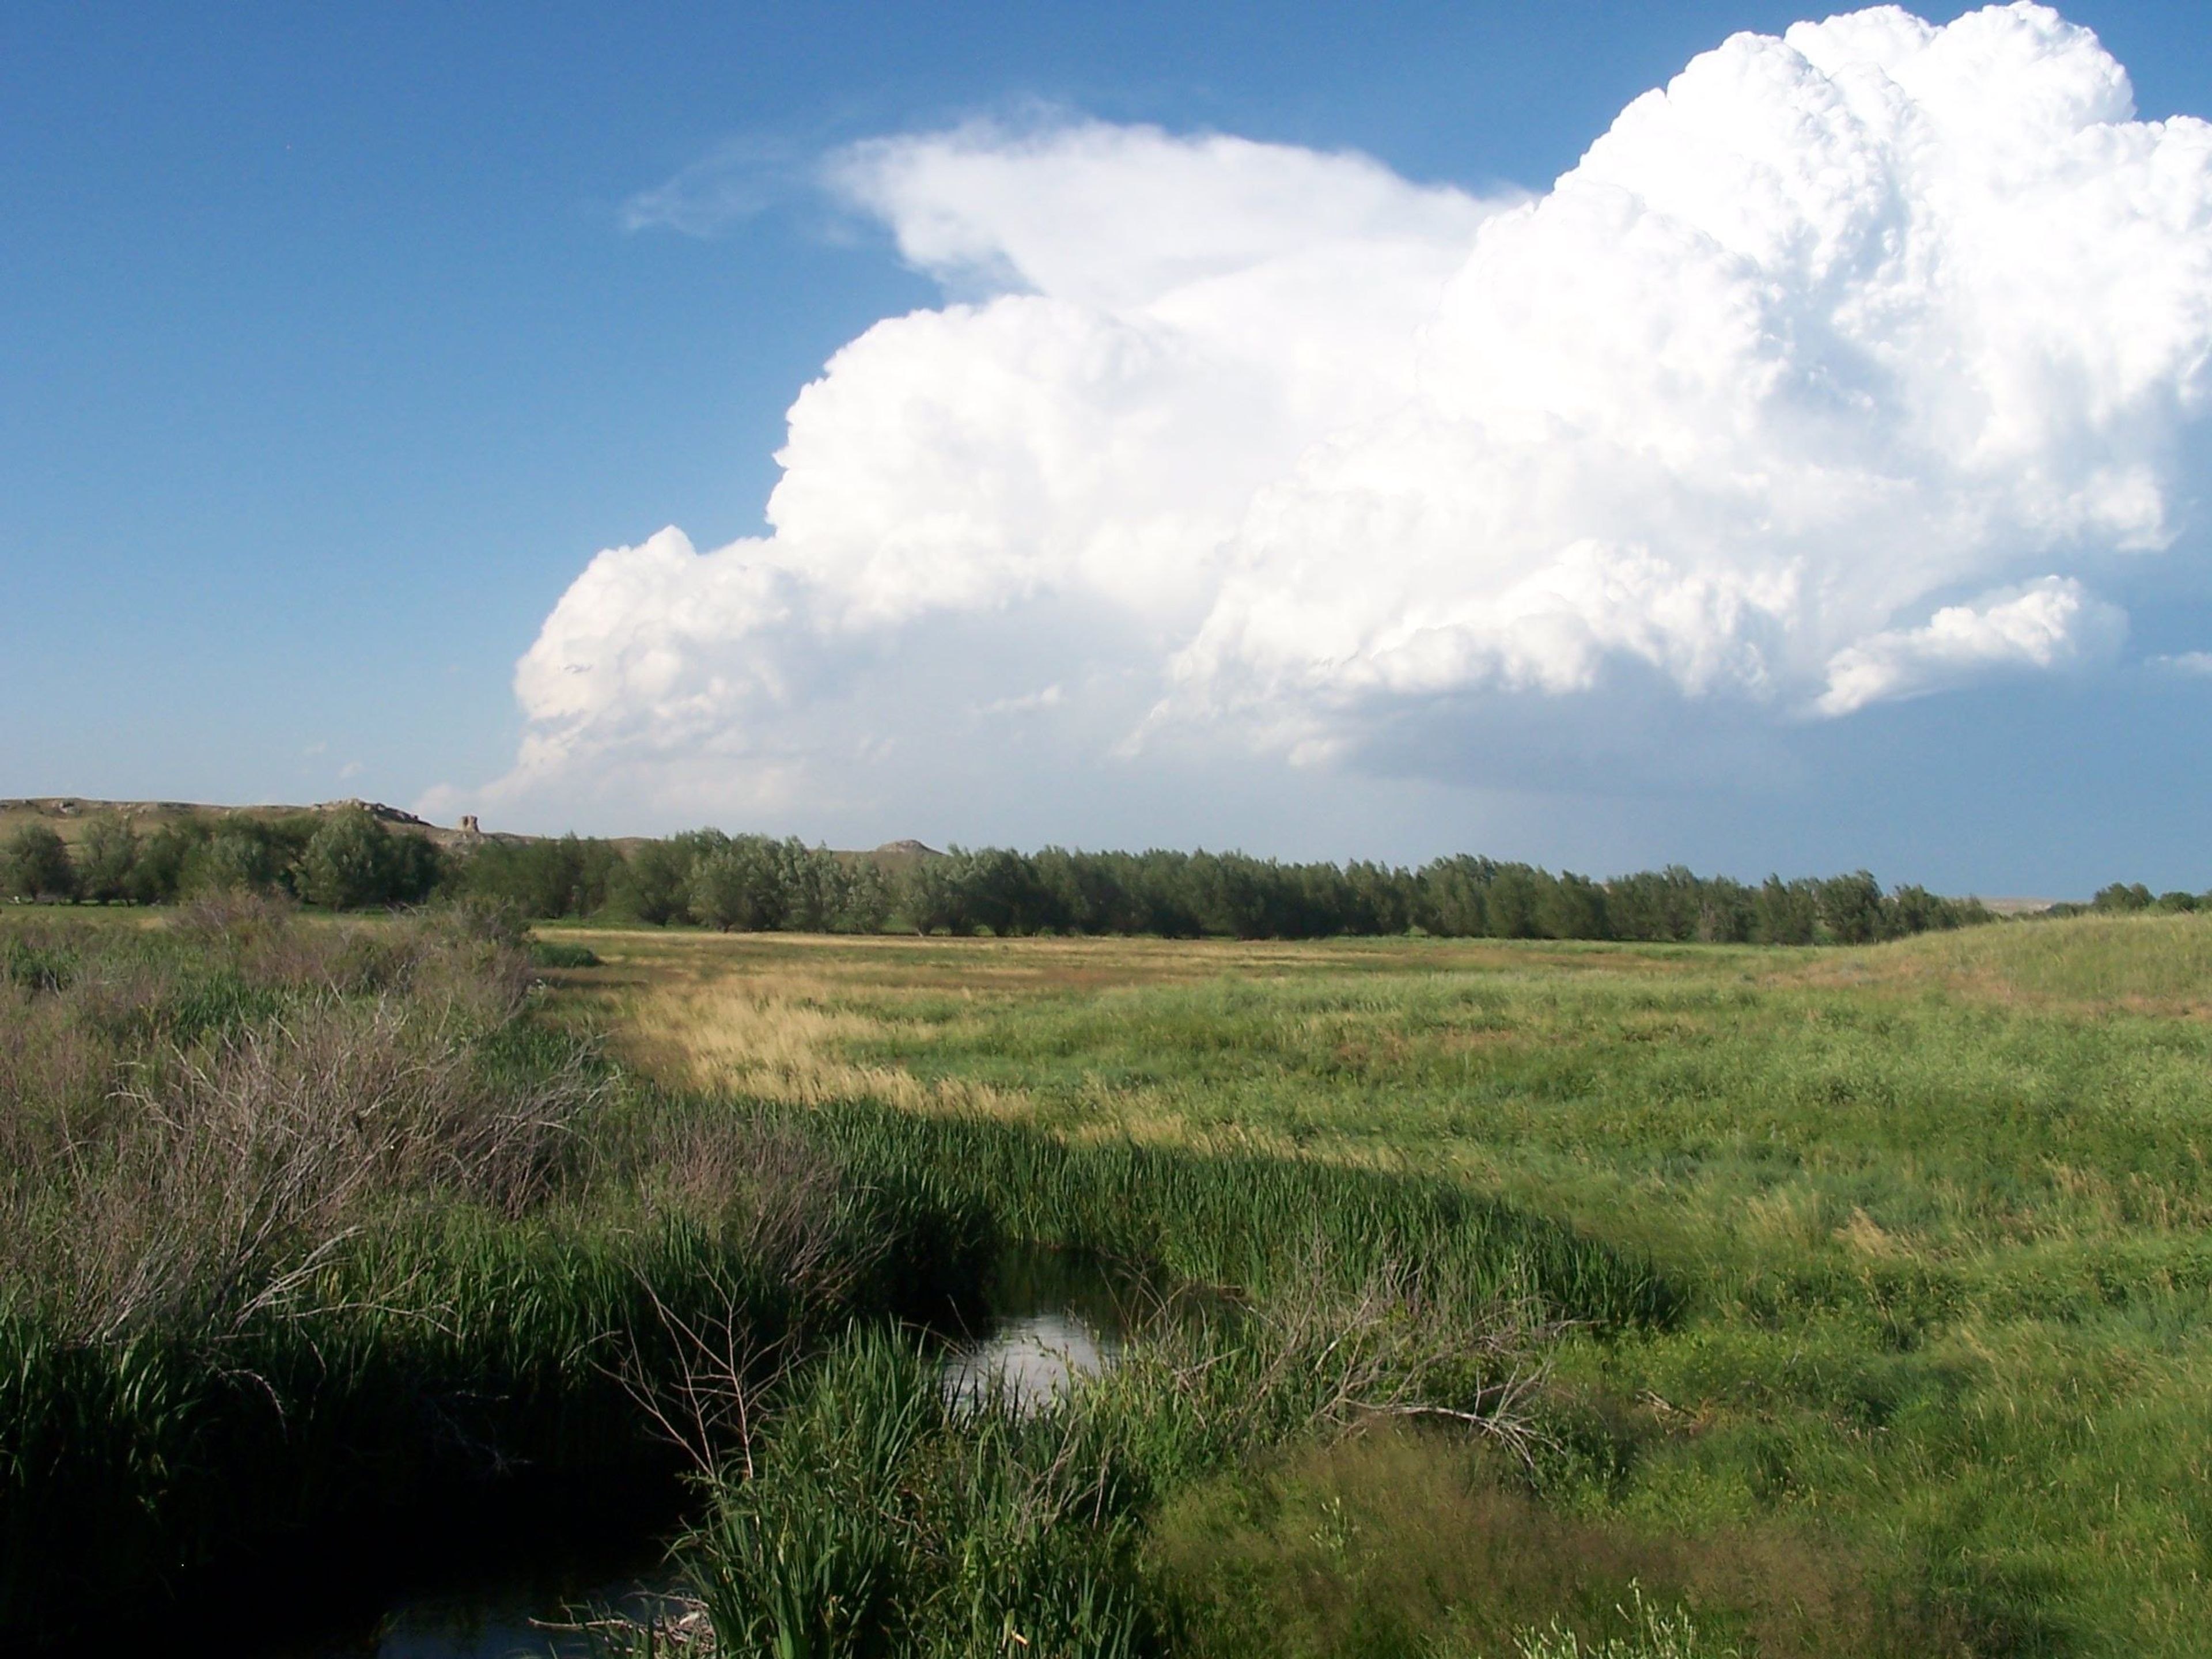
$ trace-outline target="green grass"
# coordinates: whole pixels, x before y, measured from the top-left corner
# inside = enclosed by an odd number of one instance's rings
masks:
[[[520,944],[496,920],[459,912],[379,924],[320,925],[263,904],[132,922],[28,917],[0,930],[0,1629],[9,1647],[72,1638],[89,1615],[114,1626],[113,1597],[143,1620],[223,1574],[301,1559],[342,1583],[352,1553],[368,1576],[410,1534],[448,1540],[586,1491],[597,1505],[673,1479],[675,1459],[641,1406],[694,1365],[704,1335],[728,1328],[763,1365],[853,1319],[931,1308],[981,1235],[973,1217],[940,1215],[890,1175],[858,1179],[817,1146],[763,1117],[697,1112],[624,1081],[580,1035],[548,1016]]]
[[[0,1626],[12,1641],[68,1639],[102,1585],[149,1613],[226,1573],[305,1548],[331,1561],[511,1491],[588,1492],[674,1464],[672,1432],[702,1461],[749,1451],[766,1401],[797,1415],[769,1443],[804,1448],[810,1422],[873,1432],[877,1382],[931,1364],[885,1324],[948,1311],[1006,1240],[1054,1241],[1110,1255],[1161,1286],[1194,1279],[1271,1308],[1304,1297],[1349,1309],[1381,1284],[1391,1318],[1426,1331],[1475,1328],[1501,1304],[1605,1329],[1670,1318],[1680,1298],[1645,1260],[1452,1184],[1293,1160],[1066,1142],[1018,1124],[925,1119],[858,1100],[817,1109],[665,1092],[615,1067],[533,981],[529,957],[498,919],[460,912],[343,925],[254,903],[138,921],[28,917],[0,939]],[[1101,1534],[1036,1534],[1029,1503],[1060,1477],[1033,1426],[1005,1416],[934,1423],[926,1532],[940,1542],[902,1567],[898,1626],[963,1651],[983,1612],[952,1619],[943,1577],[993,1539],[1035,1552],[1030,1599],[1060,1607],[1060,1560],[1088,1560],[1058,1618],[1129,1641],[1154,1627],[1132,1572],[1140,1508],[1183,1479],[1305,1430],[1316,1398],[1339,1413],[1413,1378],[1480,1408],[1482,1369],[1353,1322],[1275,1334],[1276,1366],[1255,1370],[1267,1346],[1230,1338],[1189,1359],[1197,1393],[1167,1374],[1090,1421],[1128,1474]],[[1374,1354],[1355,1391],[1314,1395],[1346,1356]],[[857,1359],[801,1362],[854,1321]],[[720,1496],[709,1506],[733,1549],[760,1533],[728,1530],[748,1510]],[[863,1542],[811,1537],[823,1571]],[[561,972],[592,972],[594,952],[569,951]]]
[[[886,1095],[930,1103],[949,1145],[981,1133],[966,1103],[1126,1168],[1131,1227],[1185,1273],[1263,1279],[1234,1249],[1268,1252],[1310,1229],[1287,1166],[1371,1180],[1397,1204],[1451,1189],[1532,1236],[1548,1222],[1591,1260],[1633,1266],[1663,1297],[1643,1317],[1602,1317],[1559,1342],[1547,1406],[1551,1443],[1534,1476],[1507,1483],[1566,1551],[1615,1564],[1565,1596],[1565,1615],[1620,1600],[1634,1571],[1700,1602],[1698,1631],[1753,1651],[2194,1656],[2212,1621],[2212,921],[2181,916],[2020,923],[1851,951],[1367,942],[1166,957],[1159,945],[1068,942],[866,952],[757,941],[732,953],[752,995],[836,1017],[809,1066],[913,1080]],[[1406,1651],[1479,1626],[1491,1653],[1548,1626],[1541,1573],[1482,1588],[1480,1527],[1457,1551],[1434,1516],[1376,1518],[1376,1553],[1401,1563],[1401,1588],[1366,1604],[1311,1553],[1312,1525],[1249,1508],[1275,1481],[1296,1510],[1297,1476],[1218,1473],[1147,1523],[1192,1603],[1270,1631],[1285,1652]],[[1029,1153],[991,1179],[995,1203],[1039,1231],[1084,1210]],[[1265,1167],[1241,1212],[1177,1188],[1243,1158]],[[1784,1637],[1774,1598],[1802,1582],[1832,1632]],[[593,940],[608,959],[654,995],[654,946]],[[1339,1608],[1292,1644],[1280,1611],[1316,1598]],[[714,975],[703,945],[684,970],[693,986]],[[1583,1624],[1585,1644],[1631,1636]],[[1452,1504],[1488,1489],[1469,1473]]]
[[[517,945],[422,923],[328,925],[247,915],[222,922],[11,920],[0,933],[0,1109],[9,1209],[0,1311],[0,1618],[33,1629],[67,1578],[155,1590],[249,1540],[445,1501],[495,1456],[588,1472],[648,1443],[637,1399],[713,1372],[703,1331],[748,1355],[743,1427],[721,1420],[685,1559],[734,1651],[1032,1651],[1508,1659],[2200,1654],[2212,1621],[2212,920],[2167,917],[2015,924],[1852,951],[1443,942],[829,941],[562,930],[550,1000]],[[1078,1245],[1211,1294],[1140,1340],[1121,1370],[1043,1416],[947,1409],[927,1353],[886,1322],[939,1304],[1009,1239]],[[374,1177],[273,1212],[234,1174],[295,1145],[343,1150],[373,1143]],[[308,1108],[391,1101],[408,1133],[362,1142],[364,1113]],[[177,1123],[236,1139],[236,1158],[193,1161]]]

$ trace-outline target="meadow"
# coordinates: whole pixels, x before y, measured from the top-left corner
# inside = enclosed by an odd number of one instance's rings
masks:
[[[2160,915],[2008,923],[1848,949],[1445,939],[896,939],[539,926],[465,907],[351,920],[234,900],[176,912],[21,909],[0,922],[0,1631],[70,1651],[124,1600],[173,1620],[244,1580],[282,1617],[373,1588],[393,1537],[433,1551],[549,1548],[562,1518],[594,1514],[668,1536],[698,1606],[679,1627],[602,1629],[611,1650],[781,1653],[1400,1655],[1431,1659],[1776,1659],[1787,1655],[2177,1655],[2202,1653],[2212,1384],[2204,1157],[2212,919]],[[1074,1249],[1143,1285],[1147,1312],[1121,1364],[1045,1412],[945,1397],[934,1334],[1010,1243]]]
[[[2206,1131],[2212,1099],[2212,924],[2182,915],[2021,922],[1843,951],[1449,941],[842,940],[577,932],[605,963],[567,994],[605,1021],[628,1062],[672,1088],[834,1115],[854,1098],[969,1133],[984,1123],[1124,1158],[1327,1170],[1458,1192],[1650,1266],[1662,1296],[1548,1328],[1530,1461],[1405,1423],[1285,1437],[1158,1496],[1134,1548],[1187,1652],[1506,1652],[1560,1614],[1589,1642],[1646,1640],[1607,1612],[1641,1594],[1696,1617],[1710,1651],[2185,1655],[2205,1651],[2212,1390]],[[1170,1226],[1148,1242],[1181,1273],[1234,1278],[1235,1261],[1179,1249]],[[1253,1224],[1295,1237],[1316,1211],[1254,1207]],[[1059,1237],[1048,1204],[1024,1207],[1026,1230]]]

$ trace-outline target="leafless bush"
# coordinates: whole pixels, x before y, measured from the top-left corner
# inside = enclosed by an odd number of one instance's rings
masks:
[[[120,1091],[114,1142],[97,1164],[81,1158],[76,1200],[54,1249],[75,1335],[103,1340],[150,1322],[218,1333],[289,1299],[361,1222],[380,1194],[443,1188],[515,1212],[544,1194],[562,1138],[593,1091],[579,1066],[543,1079],[519,1098],[485,1082],[461,1031],[422,1024],[398,1004],[312,1006],[282,1023],[252,1029],[209,1057],[186,1056]]]
[[[1133,1355],[1145,1375],[1139,1386],[1163,1387],[1232,1442],[1255,1443],[1306,1428],[1341,1434],[1382,1418],[1419,1418],[1449,1423],[1486,1437],[1522,1462],[1533,1463],[1545,1437],[1528,1407],[1548,1376],[1549,1358],[1563,1329],[1529,1303],[1504,1299],[1478,1310],[1440,1304],[1424,1287],[1420,1274],[1399,1263],[1385,1263],[1348,1296],[1326,1268],[1326,1246],[1316,1239],[1304,1271],[1291,1276],[1263,1305],[1235,1311],[1236,1340],[1224,1341],[1215,1321],[1176,1319],[1164,1309]]]
[[[288,940],[296,933],[297,907],[289,898],[242,890],[218,890],[198,896],[180,907],[167,923],[170,930],[201,949],[252,950],[275,941]]]
[[[656,1123],[647,1148],[642,1171],[647,1203],[659,1211],[680,1213],[714,1227],[726,1243],[809,1305],[838,1306],[860,1278],[877,1266],[886,1242],[883,1231],[864,1224],[860,1196],[833,1158],[793,1129],[734,1110],[723,1109]]]
[[[515,1213],[545,1198],[560,1172],[574,1122],[598,1091],[582,1049],[495,1073],[485,1064],[483,1042],[520,1009],[530,984],[526,960],[511,939],[465,912],[428,916],[396,926],[310,925],[273,901],[226,896],[191,906],[161,933],[73,932],[70,979],[36,993],[0,981],[0,1297],[42,1301],[70,1337],[100,1342],[152,1325],[220,1334],[260,1312],[288,1304],[380,1205],[401,1194],[449,1193]],[[266,994],[272,1018],[252,998],[189,1033],[170,1023],[181,1000],[234,997],[240,983]]]
[[[867,1224],[860,1194],[832,1158],[787,1127],[727,1110],[657,1124],[646,1152],[647,1206],[713,1227],[728,1255],[782,1288],[791,1308],[820,1311],[843,1306],[887,1247],[885,1232]],[[617,1369],[624,1386],[701,1474],[710,1474],[732,1455],[749,1474],[763,1396],[785,1377],[811,1334],[798,1324],[763,1334],[753,1293],[719,1265],[708,1268],[700,1305],[679,1314],[647,1287],[668,1355],[650,1369],[630,1353]]]
[[[335,996],[407,993],[489,1024],[510,1016],[520,1006],[532,981],[525,934],[513,916],[495,908],[468,903],[440,904],[413,914],[397,924],[304,918],[289,901],[261,896],[220,892],[187,905],[170,925],[172,931],[201,953],[231,963],[248,985]]]
[[[711,1476],[733,1455],[743,1475],[750,1480],[766,1400],[790,1373],[800,1353],[803,1333],[795,1328],[763,1336],[747,1299],[725,1273],[711,1273],[712,1296],[702,1312],[678,1313],[646,1284],[671,1359],[649,1366],[634,1349],[623,1353],[612,1372],[668,1442],[680,1451],[698,1476]]]

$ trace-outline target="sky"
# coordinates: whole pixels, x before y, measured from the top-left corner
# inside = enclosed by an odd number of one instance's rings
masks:
[[[0,793],[297,802],[356,795],[520,830],[647,834],[709,822],[830,842],[1229,846],[1286,856],[1408,860],[1464,849],[1606,873],[1674,862],[1747,876],[1857,867],[1961,892],[2080,895],[2111,878],[2212,887],[2212,538],[2204,488],[2212,344],[2211,12],[2117,3],[1844,16],[1779,5],[428,8],[25,6],[0,25]]]

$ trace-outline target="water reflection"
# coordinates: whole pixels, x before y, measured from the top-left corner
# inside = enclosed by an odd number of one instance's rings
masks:
[[[946,1396],[957,1405],[970,1407],[997,1393],[1018,1413],[1031,1413],[1119,1361],[1141,1286],[1099,1259],[1085,1253],[1019,1245],[1002,1255],[989,1280],[982,1318],[972,1335],[955,1345],[945,1361],[943,1375]]]
[[[1078,1318],[1042,1314],[1000,1322],[985,1337],[958,1346],[945,1363],[945,1385],[948,1397],[957,1405],[973,1407],[999,1390],[1018,1413],[1032,1412],[1066,1392],[1080,1378],[1097,1374],[1120,1356],[1119,1339],[1099,1332]]]
[[[1158,1306],[1144,1280],[1086,1253],[1025,1245],[1007,1249],[996,1262],[981,1297],[945,1354],[942,1374],[947,1399],[962,1407],[998,1393],[1017,1411],[1031,1413],[1118,1361],[1143,1309]],[[643,1621],[674,1615],[685,1605],[669,1594],[669,1579],[638,1554],[643,1540],[631,1538],[620,1554],[599,1553],[595,1566],[523,1583],[495,1582],[459,1592],[396,1599],[379,1618],[349,1635],[264,1650],[264,1659],[592,1659],[605,1651],[587,1630],[570,1627],[580,1618],[611,1613]]]
[[[476,1589],[462,1593],[422,1596],[399,1601],[371,1627],[343,1638],[292,1650],[298,1659],[599,1659],[607,1650],[582,1623],[611,1614],[641,1622],[675,1615],[684,1606],[662,1586],[643,1584],[635,1577],[597,1586],[526,1584]]]

